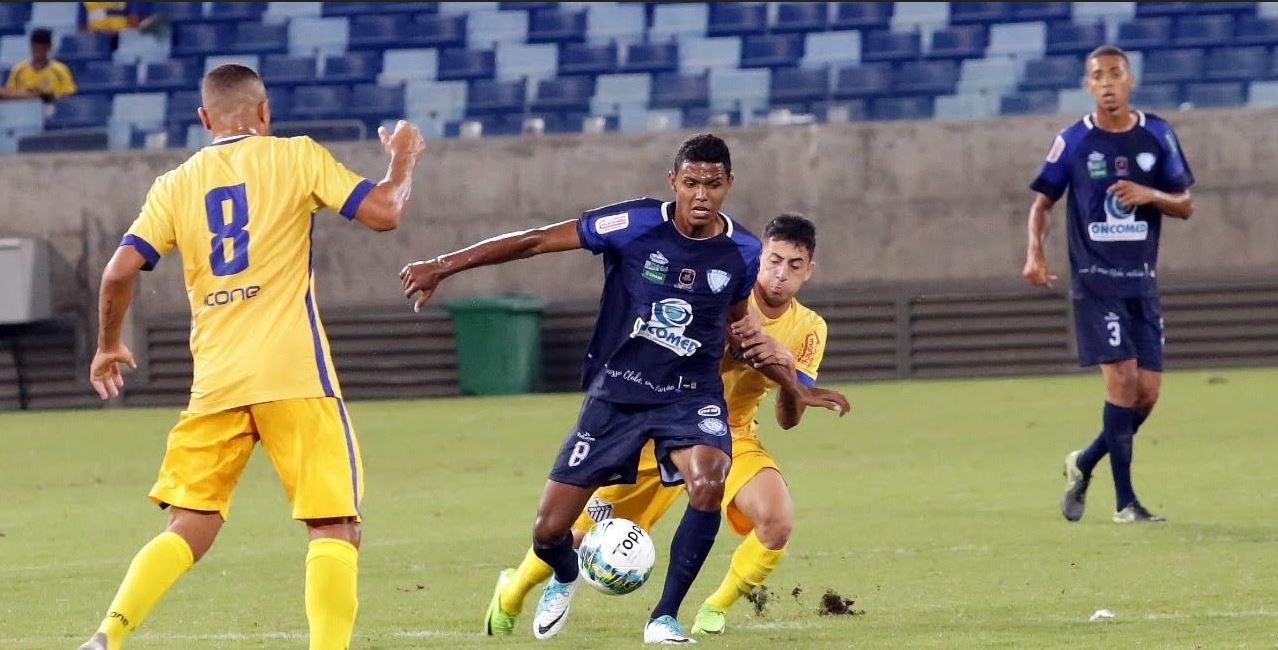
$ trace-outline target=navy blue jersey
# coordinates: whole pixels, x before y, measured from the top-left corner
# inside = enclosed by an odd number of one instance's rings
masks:
[[[1030,187],[1056,201],[1068,188],[1067,228],[1073,292],[1077,296],[1130,297],[1152,297],[1157,295],[1156,268],[1162,214],[1152,204],[1134,208],[1120,204],[1107,188],[1124,179],[1168,193],[1185,192],[1195,181],[1170,124],[1155,115],[1138,112],[1137,126],[1120,134],[1097,128],[1089,115],[1058,134],[1037,178]]]
[[[583,247],[604,257],[605,280],[598,318],[584,365],[583,386],[593,398],[620,404],[655,404],[706,393],[722,396],[719,366],[724,349],[730,305],[748,298],[756,279],[762,243],[724,214],[725,232],[707,239],[692,239],[679,232],[674,223],[674,205],[651,198],[641,198],[586,211],[577,224]]]

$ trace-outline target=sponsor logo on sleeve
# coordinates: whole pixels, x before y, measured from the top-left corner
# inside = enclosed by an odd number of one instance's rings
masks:
[[[722,414],[721,408],[716,405],[707,405],[697,411],[698,415],[708,418],[717,417]]]
[[[795,358],[797,364],[804,366],[809,366],[815,361],[816,350],[820,340],[817,331],[811,331],[806,335],[802,346]]]
[[[627,212],[598,218],[595,222],[595,229],[596,233],[602,235],[617,231],[623,230],[629,226],[629,216]]]
[[[1049,151],[1046,158],[1046,162],[1050,163],[1054,163],[1058,162],[1065,148],[1065,142],[1062,136],[1058,134],[1055,139],[1052,146]]]

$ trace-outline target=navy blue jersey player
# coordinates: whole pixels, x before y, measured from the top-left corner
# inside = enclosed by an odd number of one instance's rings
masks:
[[[719,210],[733,181],[728,146],[712,134],[691,137],[680,148],[668,177],[676,198],[672,202],[640,198],[587,211],[578,219],[498,237],[432,260],[408,265],[400,274],[406,294],[420,308],[443,279],[466,269],[549,253],[584,248],[603,257],[605,278],[598,319],[584,365],[583,388],[588,391],[576,425],[563,443],[544,490],[534,527],[533,551],[555,571],[537,606],[532,629],[539,639],[561,631],[580,576],[570,528],[596,487],[635,481],[640,450],[653,438],[664,482],[686,484],[690,503],[672,541],[664,591],[643,632],[646,643],[690,643],[677,622],[678,608],[713,543],[720,521],[720,506],[731,453],[719,365],[727,343],[749,357],[763,340],[758,317],[750,315],[748,300],[759,267],[760,241]],[[770,364],[759,369],[810,404],[846,413],[848,402],[839,394],[798,384],[793,370]]]
[[[1071,522],[1081,518],[1092,470],[1108,452],[1117,500],[1114,522],[1163,522],[1139,503],[1131,483],[1132,439],[1157,402],[1163,367],[1163,322],[1157,288],[1157,256],[1163,216],[1188,219],[1194,210],[1188,190],[1194,180],[1172,127],[1159,117],[1129,108],[1128,97],[1134,81],[1125,52],[1115,46],[1102,46],[1087,56],[1084,86],[1096,99],[1096,111],[1058,134],[1032,187],[1038,194],[1030,211],[1027,261],[1022,275],[1034,286],[1049,286],[1055,278],[1048,269],[1042,248],[1047,215],[1054,203],[1068,191],[1067,232],[1079,360],[1085,366],[1100,365],[1106,388],[1101,432],[1087,448],[1069,454],[1065,460],[1066,490],[1061,502],[1062,515]]]

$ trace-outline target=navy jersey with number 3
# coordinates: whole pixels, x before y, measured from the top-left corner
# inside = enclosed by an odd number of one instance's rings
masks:
[[[1089,115],[1058,134],[1031,189],[1058,201],[1068,188],[1067,227],[1073,290],[1076,296],[1153,297],[1157,295],[1156,268],[1161,222],[1160,210],[1150,204],[1133,208],[1122,204],[1107,189],[1122,179],[1169,193],[1185,192],[1195,181],[1171,126],[1157,116],[1136,111],[1137,124],[1126,132],[1110,132],[1096,127]]]
[[[682,234],[674,225],[674,204],[651,198],[641,198],[586,211],[577,224],[583,247],[604,257],[605,281],[598,318],[584,367],[583,386],[593,398],[621,404],[656,404],[704,394],[723,396],[719,365],[724,349],[730,305],[749,298],[759,268],[760,240],[723,214],[724,230],[719,236],[695,240]]]

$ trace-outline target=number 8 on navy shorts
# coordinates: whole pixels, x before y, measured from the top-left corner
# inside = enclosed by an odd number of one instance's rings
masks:
[[[1159,372],[1163,371],[1163,319],[1159,298],[1082,297],[1074,299],[1074,313],[1080,366],[1090,366],[1136,358],[1139,368]]]

